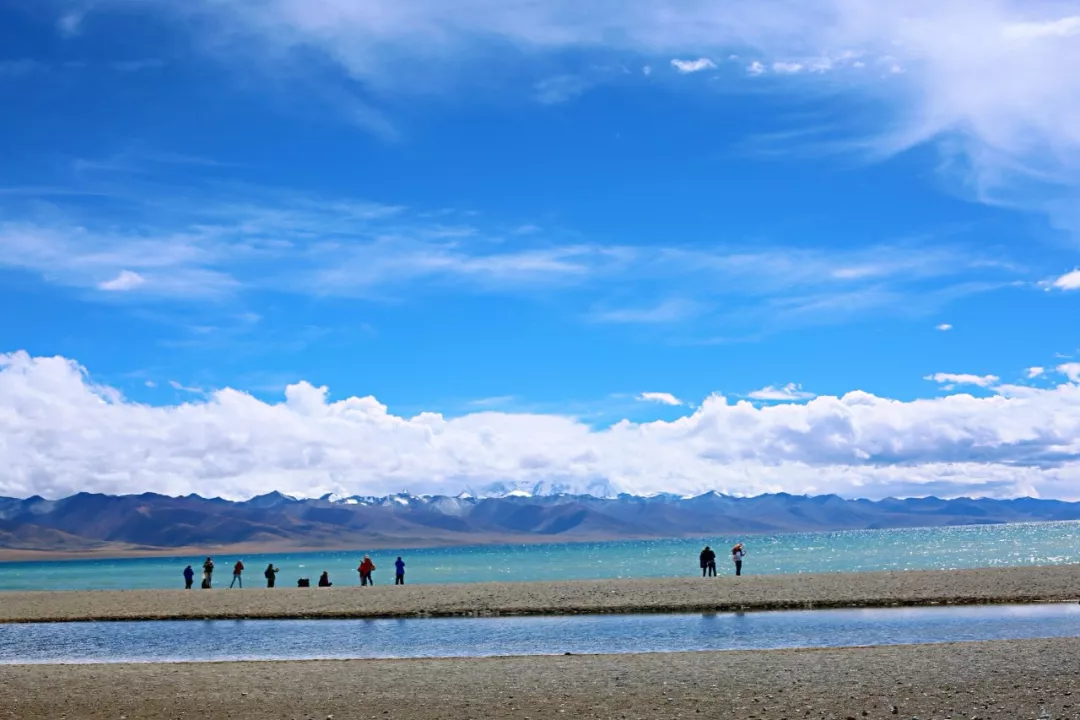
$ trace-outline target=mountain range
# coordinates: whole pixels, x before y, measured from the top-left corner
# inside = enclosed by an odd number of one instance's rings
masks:
[[[1080,519],[1080,503],[1028,498],[1007,500],[918,498],[877,500],[845,499],[835,495],[799,496],[782,493],[739,498],[712,492],[692,497],[663,494],[644,497],[625,494],[607,498],[556,493],[538,496],[517,488],[497,497],[395,495],[380,497],[326,495],[317,499],[297,499],[274,491],[243,502],[189,495],[177,498],[153,493],[118,496],[84,493],[57,500],[0,498],[0,552],[105,553],[147,553],[229,547],[280,549],[372,548],[512,542],[546,542],[703,536],[754,533],[986,524]]]

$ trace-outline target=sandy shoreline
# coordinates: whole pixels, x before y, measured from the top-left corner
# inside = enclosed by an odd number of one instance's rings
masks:
[[[0,623],[46,621],[169,619],[342,618],[384,618],[615,613],[708,612],[853,607],[881,607],[944,604],[1019,603],[1075,601],[1080,595],[1080,565],[937,571],[884,572],[728,577],[510,583],[487,583],[358,587],[257,589],[0,592]]]
[[[0,666],[0,718],[228,718],[243,720],[270,718],[375,718],[429,720],[468,718],[616,718],[626,720],[665,718],[729,718],[733,720],[935,718],[977,718],[984,720],[1080,718],[1080,638],[847,649],[481,659],[105,665]]]

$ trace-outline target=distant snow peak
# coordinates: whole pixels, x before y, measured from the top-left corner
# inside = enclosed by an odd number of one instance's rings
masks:
[[[480,489],[477,496],[489,498],[510,497],[548,497],[565,495],[578,496],[590,496],[600,498],[615,498],[619,493],[607,479],[594,479],[588,481],[574,480],[568,481],[546,480],[537,482],[523,481],[512,482],[502,481],[492,483]]]

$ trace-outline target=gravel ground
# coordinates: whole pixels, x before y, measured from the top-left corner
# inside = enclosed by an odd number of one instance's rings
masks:
[[[241,618],[390,617],[723,611],[943,604],[1051,602],[1074,600],[1080,595],[1080,565],[963,570],[726,577],[517,583],[489,583],[360,587],[250,589],[35,592],[0,592],[0,622],[99,620]]]
[[[970,720],[1061,720],[1080,716],[1080,639],[1065,639],[819,650],[433,660],[30,666],[0,666],[0,718],[101,719],[229,718],[233,720],[360,718],[434,720],[477,718],[604,718],[627,720],[666,718],[729,718],[733,720],[833,719]]]

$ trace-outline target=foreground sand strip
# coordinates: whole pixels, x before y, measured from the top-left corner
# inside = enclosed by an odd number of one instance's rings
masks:
[[[445,720],[471,718],[610,718],[630,720],[664,718],[783,719],[897,719],[1063,720],[1080,716],[1080,639],[1067,639],[821,650],[436,660],[92,665],[0,666],[0,718],[136,718],[143,720],[182,718],[256,720],[271,718],[385,718],[391,720]]]
[[[175,619],[334,618],[386,618],[684,612],[709,612],[854,607],[880,607],[949,604],[1029,603],[1075,600],[1080,594],[1080,565],[966,570],[726,577],[718,579],[689,578],[518,583],[489,583],[360,587],[248,589],[37,592],[0,592],[0,622]]]

